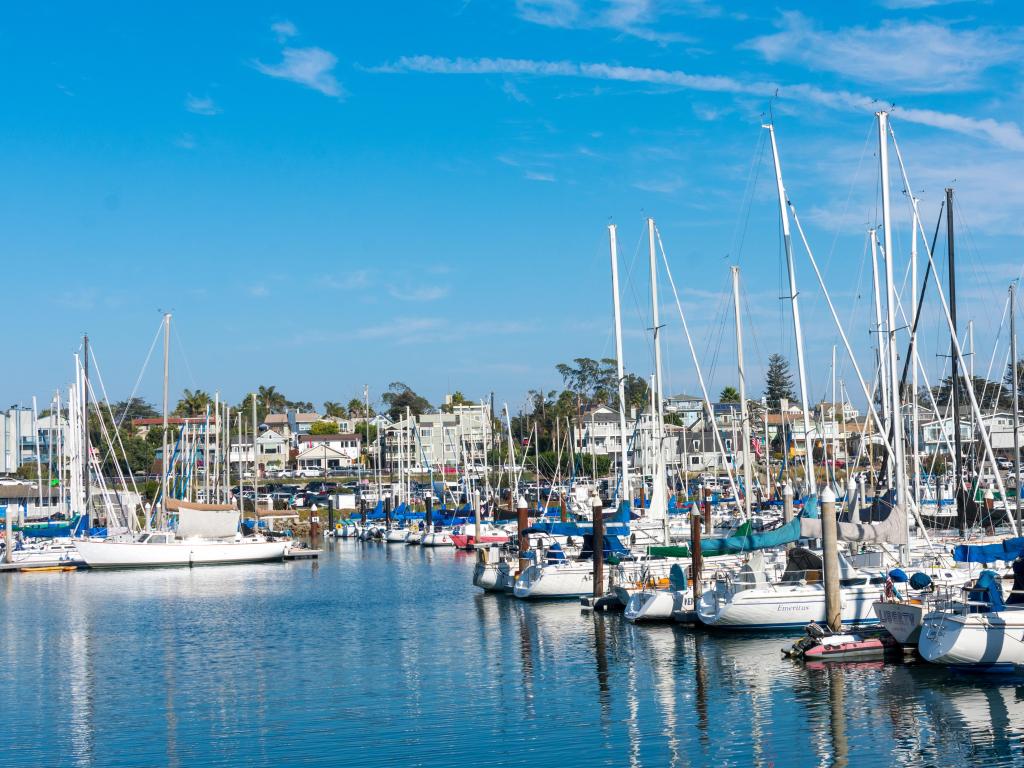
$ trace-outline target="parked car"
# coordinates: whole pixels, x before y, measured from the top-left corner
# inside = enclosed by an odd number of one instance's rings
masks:
[[[1013,469],[1013,463],[1010,459],[1001,457],[996,459],[996,463],[999,469],[1006,471]]]
[[[296,470],[294,474],[295,477],[304,478],[310,478],[321,477],[323,473],[322,470],[313,468],[302,468]]]

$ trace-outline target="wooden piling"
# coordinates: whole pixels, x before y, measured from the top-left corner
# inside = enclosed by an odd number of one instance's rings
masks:
[[[820,496],[823,559],[826,617],[827,624],[834,633],[840,631],[842,614],[840,588],[836,513],[835,507],[836,497],[831,487],[826,485]]]
[[[702,557],[701,544],[702,524],[701,515],[691,513],[690,517],[691,525],[691,585],[694,601],[694,610],[698,608],[701,594],[702,574]]]
[[[474,544],[479,544],[482,538],[481,531],[481,517],[482,513],[481,504],[481,497],[478,489],[474,489],[472,496],[472,501],[474,513],[474,519],[475,523],[474,528]]]
[[[604,534],[603,505],[598,495],[595,491],[591,497],[591,503],[593,526],[593,543],[592,547],[593,573],[593,589],[592,593],[594,598],[602,597],[604,593],[604,560],[603,556]]]
[[[519,552],[519,573],[523,573],[529,566],[531,562],[525,555],[529,550],[529,535],[527,531],[529,527],[529,519],[528,506],[524,497],[520,496],[517,503],[517,529]]]
[[[4,513],[5,517],[5,562],[12,563],[13,559],[14,542],[13,535],[13,513],[11,508],[14,504],[9,504],[6,508]]]

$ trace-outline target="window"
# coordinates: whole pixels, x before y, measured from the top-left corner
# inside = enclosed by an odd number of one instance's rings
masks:
[[[692,466],[696,466],[700,464],[700,457],[695,455],[691,457],[690,462]]]
[[[700,441],[696,439],[692,441],[692,447],[694,451],[700,451],[701,447]]]

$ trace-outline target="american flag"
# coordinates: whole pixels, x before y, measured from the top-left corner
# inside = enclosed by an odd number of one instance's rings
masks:
[[[761,458],[763,454],[763,445],[759,438],[755,437],[751,437],[751,447],[757,457]]]

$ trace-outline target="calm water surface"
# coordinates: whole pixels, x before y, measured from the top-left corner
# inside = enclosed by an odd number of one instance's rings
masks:
[[[779,659],[784,638],[718,636],[667,626],[631,626],[619,616],[586,616],[572,603],[527,604],[505,597],[481,594],[471,586],[472,557],[451,551],[341,541],[318,562],[181,570],[1,576],[0,766],[384,765],[663,766],[677,765],[755,766],[1007,766],[1024,764],[1024,687],[958,677],[930,667],[860,664],[816,670]]]

